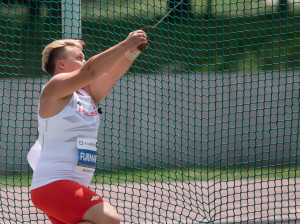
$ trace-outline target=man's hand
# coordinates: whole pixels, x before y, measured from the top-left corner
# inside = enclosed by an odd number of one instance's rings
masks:
[[[138,30],[130,33],[129,35],[124,41],[126,44],[126,48],[127,46],[128,50],[132,50],[137,48],[142,45],[142,46],[146,46],[148,41],[146,33],[142,30]],[[142,50],[143,50],[146,48],[144,47]]]

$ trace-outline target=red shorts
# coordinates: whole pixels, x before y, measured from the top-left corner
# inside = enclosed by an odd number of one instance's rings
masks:
[[[32,190],[31,193],[31,198],[34,205],[45,213],[53,224],[72,223],[76,223],[81,222],[86,211],[94,205],[105,201],[101,197],[90,189],[79,184],[73,181],[67,180],[60,180]]]

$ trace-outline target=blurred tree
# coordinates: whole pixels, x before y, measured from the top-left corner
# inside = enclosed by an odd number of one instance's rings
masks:
[[[212,0],[206,0],[208,1],[207,4],[207,9],[205,13],[204,14],[204,19],[208,20],[212,18],[213,18],[212,11]]]
[[[8,5],[9,4],[17,4],[23,7],[23,6],[28,7],[30,20],[33,21],[38,17],[45,8],[51,11],[48,13],[50,14],[50,18],[52,22],[57,21],[60,17],[61,2],[59,1],[54,0],[48,1],[42,0],[44,1],[32,0],[0,0],[0,3]]]
[[[189,17],[191,11],[190,6],[190,0],[183,0],[183,2],[175,9],[170,13],[169,18],[177,20],[175,19],[187,18]],[[168,6],[168,10],[170,10],[176,6],[180,1],[181,0],[169,0]]]
[[[288,1],[286,0],[279,0],[279,12],[282,13],[287,13],[288,9]]]

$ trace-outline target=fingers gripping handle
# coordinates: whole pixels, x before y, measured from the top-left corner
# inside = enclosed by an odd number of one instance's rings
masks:
[[[142,51],[146,49],[147,45],[148,44],[143,44],[139,46],[138,45],[138,50]]]
[[[136,59],[143,50],[145,50],[148,44],[142,44],[138,46],[137,49],[134,49],[126,52],[125,55],[128,59],[133,61],[134,60]],[[150,34],[148,38],[148,42],[149,41],[153,34],[154,30],[154,26],[149,26],[151,27],[145,27],[140,30],[144,30],[147,29],[151,30],[150,33]]]
[[[150,30],[149,32],[148,43],[149,41],[152,36],[154,32],[154,28],[156,27],[153,26],[147,26],[149,27],[145,27],[140,30],[146,30],[146,29]],[[145,50],[148,44],[143,44],[139,46],[138,45],[138,49],[141,51]]]

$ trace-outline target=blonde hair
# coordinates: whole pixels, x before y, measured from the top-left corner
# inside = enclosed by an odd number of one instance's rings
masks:
[[[52,75],[55,69],[55,65],[56,61],[65,57],[64,47],[69,46],[73,46],[78,48],[81,50],[85,49],[84,48],[84,42],[80,40],[68,39],[65,39],[61,40],[56,40],[49,44],[45,47],[42,53],[42,70]]]

